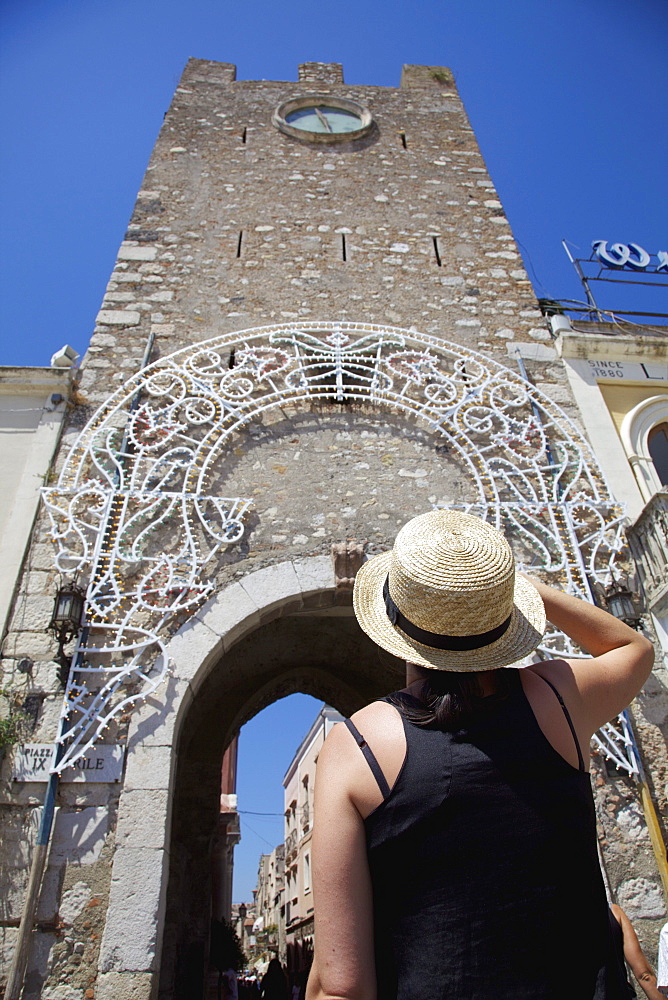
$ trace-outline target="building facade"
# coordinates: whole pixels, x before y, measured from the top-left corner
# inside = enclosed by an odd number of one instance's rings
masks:
[[[343,715],[329,706],[323,706],[298,748],[284,778],[285,834],[285,884],[284,903],[285,951],[282,956],[287,968],[291,983],[298,981],[299,974],[309,967],[313,951],[314,913],[311,871],[311,846],[313,823],[313,801],[317,758],[324,742],[333,725],[343,720]]]
[[[212,850],[212,918],[230,923],[232,916],[232,900],[234,857],[234,848],[241,838],[239,816],[237,808],[236,781],[238,750],[238,733],[224,752],[221,773],[220,807],[217,833]]]
[[[614,321],[602,322],[567,320],[560,316],[552,320],[557,336],[556,349],[563,361],[571,389],[598,459],[616,497],[624,506],[629,525],[629,539],[647,606],[658,640],[658,649],[664,668],[668,662],[668,527],[666,519],[666,494],[668,487],[668,351],[665,328]]]
[[[22,983],[24,1000],[66,989],[73,1000],[186,1000],[206,979],[209,926],[215,902],[213,862],[220,819],[221,761],[243,723],[276,699],[301,690],[347,714],[402,683],[402,664],[380,654],[355,623],[350,600],[354,555],[387,550],[402,522],[433,505],[458,505],[503,527],[521,564],[582,596],[628,562],[624,514],[602,466],[608,448],[587,418],[564,346],[538,307],[509,225],[448,69],[406,65],[398,87],[348,86],[338,64],[303,63],[296,81],[236,81],[233,64],[190,60],[165,117],[83,361],[79,395],[66,423],[54,481],[47,486],[3,635],[2,686],[44,696],[33,741],[60,747],[49,786],[59,803],[50,855],[35,841],[46,783],[16,770],[16,755],[8,753],[1,771],[0,820],[6,891],[0,929],[12,996]],[[594,768],[603,860],[612,895],[630,912],[649,947],[666,915],[659,861],[645,820],[644,795],[654,807],[658,832],[665,827],[666,675],[661,663],[632,715],[646,774],[643,787],[602,752]],[[66,693],[59,684],[55,645],[45,634],[57,581],[74,576],[87,587],[86,626],[74,644]],[[310,919],[304,853],[288,883],[294,845],[286,839],[286,893],[291,923]],[[109,781],[83,763],[94,750],[121,762]],[[300,783],[290,835],[304,836],[305,790]],[[41,893],[22,919],[31,870]],[[548,634],[543,653],[570,651],[559,634]],[[26,655],[36,662],[32,681],[16,665]]]
[[[284,845],[280,844],[269,854],[261,855],[258,870],[257,887],[255,891],[255,908],[257,915],[253,928],[254,938],[254,945],[249,957],[251,966],[265,968],[271,959],[285,953],[284,900],[285,874],[285,854]]]
[[[67,407],[71,397],[77,370],[69,363],[45,368],[23,367],[2,367],[0,373],[0,558],[3,571],[0,581],[0,627],[5,635],[14,596],[40,500],[40,489],[46,482],[54,460]]]

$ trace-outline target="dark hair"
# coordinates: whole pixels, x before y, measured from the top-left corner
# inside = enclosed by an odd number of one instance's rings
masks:
[[[270,961],[267,969],[262,979],[262,988],[271,987],[279,988],[283,987],[287,989],[287,981],[281,964],[278,958],[274,957]]]
[[[479,712],[483,699],[488,700],[484,695],[478,672],[462,672],[430,669],[412,665],[422,678],[422,684],[413,700],[405,698],[400,692],[389,697],[390,702],[412,723],[419,726],[437,728],[445,731],[454,732],[467,728]],[[496,670],[497,684],[494,700],[507,697],[510,690],[510,680],[507,670]]]

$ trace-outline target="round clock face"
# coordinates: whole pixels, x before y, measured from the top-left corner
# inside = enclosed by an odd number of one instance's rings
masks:
[[[348,133],[358,131],[362,126],[361,117],[350,111],[335,107],[315,105],[311,107],[305,107],[291,112],[285,116],[286,122],[296,128],[309,132],[333,134]]]
[[[335,98],[330,95],[311,95],[287,101],[275,111],[272,119],[277,128],[284,133],[307,142],[322,143],[344,141],[359,138],[368,132],[372,125],[372,119],[370,113],[360,105],[348,99]]]

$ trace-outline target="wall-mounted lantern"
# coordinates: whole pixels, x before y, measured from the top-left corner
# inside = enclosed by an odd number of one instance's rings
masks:
[[[608,611],[617,618],[636,630],[640,627],[643,611],[640,596],[629,588],[626,573],[618,579],[612,578],[611,583],[605,588],[605,595]]]
[[[58,659],[60,666],[58,675],[62,685],[66,685],[70,670],[71,662],[64,652],[64,645],[77,635],[80,629],[85,599],[85,591],[73,581],[62,585],[56,594],[52,616],[48,627],[54,634],[58,642]]]

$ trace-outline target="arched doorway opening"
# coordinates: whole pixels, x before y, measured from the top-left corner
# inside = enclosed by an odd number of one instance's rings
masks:
[[[231,738],[245,722],[275,700],[297,692],[309,694],[348,715],[366,703],[402,685],[403,664],[378,649],[360,630],[348,605],[336,605],[328,609],[307,610],[283,616],[254,630],[212,664],[182,722],[174,781],[170,845],[170,860],[160,978],[160,996],[181,1000],[201,1000],[206,968],[211,904],[212,849],[218,813],[221,758]]]

